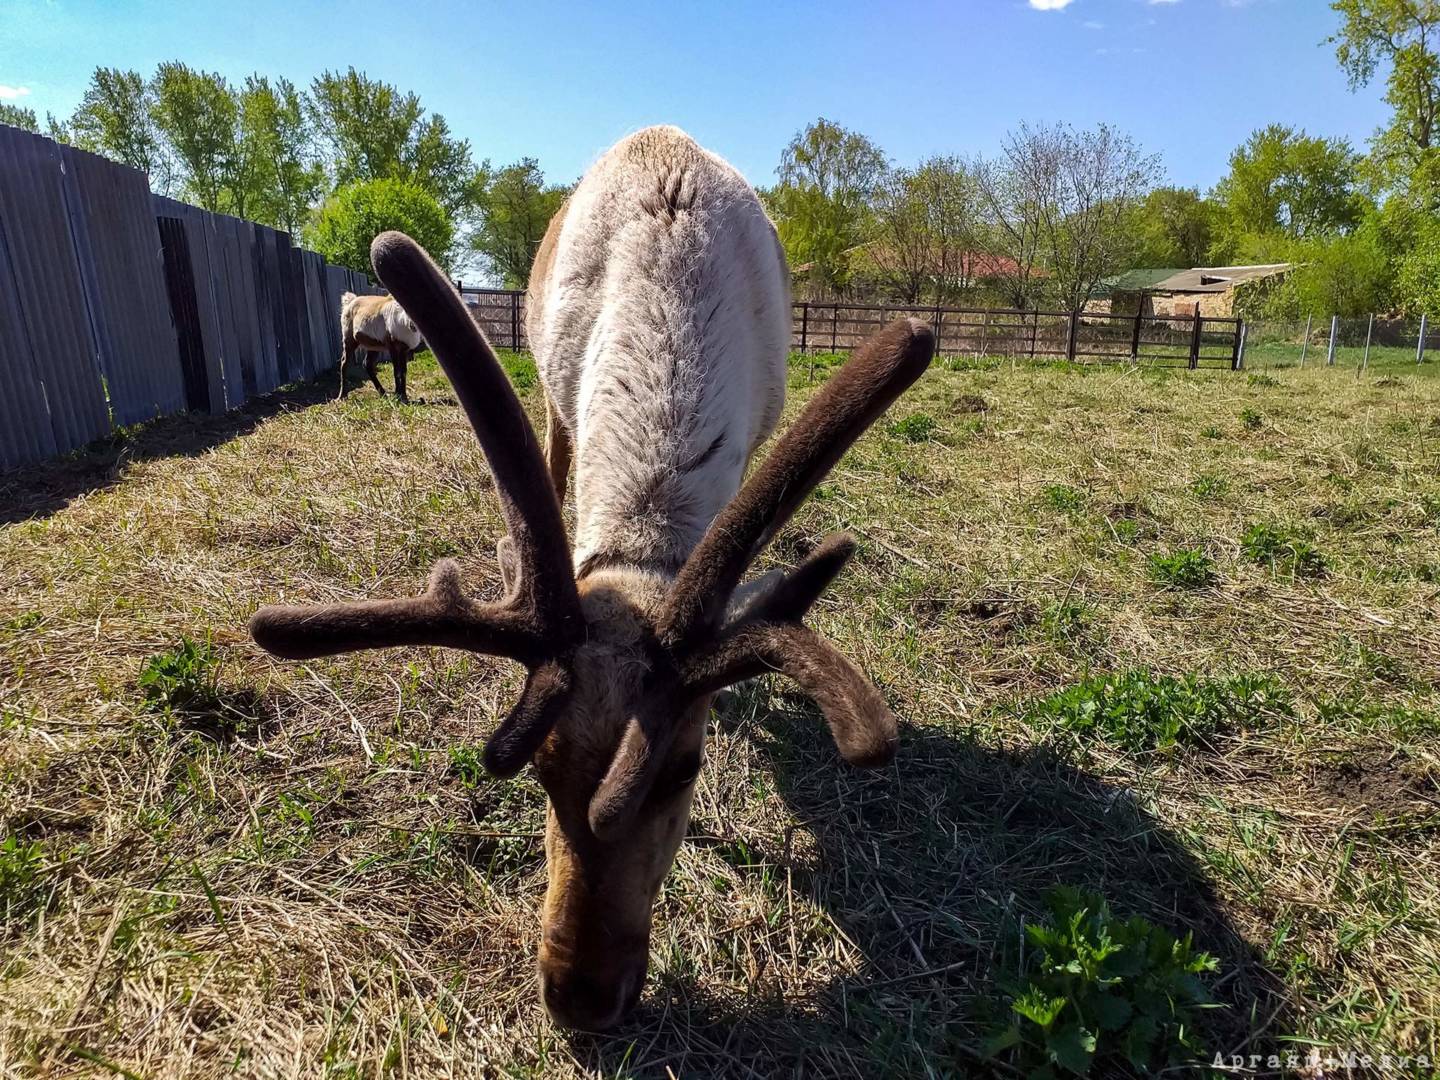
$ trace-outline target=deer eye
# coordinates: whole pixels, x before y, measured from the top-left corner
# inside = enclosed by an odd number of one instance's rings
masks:
[[[704,752],[697,752],[680,759],[664,773],[652,790],[652,799],[663,800],[677,795],[696,781],[704,763]]]

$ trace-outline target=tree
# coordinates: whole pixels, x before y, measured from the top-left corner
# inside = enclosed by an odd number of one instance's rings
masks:
[[[493,174],[479,194],[480,223],[470,243],[508,288],[526,289],[538,246],[551,219],[560,208],[568,192],[568,188],[545,185],[543,174],[534,158],[525,158]]]
[[[1134,256],[1135,266],[1150,268],[1185,268],[1203,265],[1212,243],[1215,207],[1194,188],[1160,187],[1150,192],[1140,203],[1136,211],[1135,225],[1139,246]]]
[[[264,76],[250,75],[239,94],[239,128],[240,158],[254,166],[246,172],[252,188],[241,202],[254,220],[291,232],[297,232],[304,223],[324,184],[324,171],[311,148],[311,132],[300,92],[288,79],[278,78],[273,85]]]
[[[1132,139],[1105,124],[1084,132],[1064,126],[1032,128],[1024,124],[1006,137],[1001,157],[980,170],[980,189],[993,224],[994,248],[1002,257],[1007,290],[1016,306],[1031,306],[1045,283],[1038,271],[1048,274],[1048,289],[1067,310],[1079,310],[1090,299],[1101,279],[1132,263],[1135,249],[1133,219],[1136,207],[1160,174],[1157,157],[1143,154]]]
[[[1272,125],[1255,131],[1230,157],[1230,171],[1215,188],[1214,198],[1219,207],[1214,251],[1222,260],[1256,245],[1255,239],[1278,235],[1290,240],[1307,239],[1350,230],[1359,223],[1365,208],[1356,188],[1358,159],[1346,140],[1317,138],[1283,125]]]
[[[40,129],[37,117],[33,110],[0,102],[0,123],[39,134]]]
[[[433,113],[427,120],[417,94],[403,93],[388,83],[372,79],[350,67],[344,74],[326,71],[312,81],[310,103],[315,128],[330,150],[331,167],[336,184],[343,186],[357,181],[393,178],[414,182],[431,194],[454,217],[462,216],[473,196],[475,171],[468,141],[453,138],[443,117]]]
[[[893,295],[911,304],[920,303],[928,291],[936,304],[946,303],[970,287],[979,214],[979,195],[973,171],[957,157],[931,157],[914,170],[894,169],[877,190],[875,205],[876,238],[866,249],[868,257],[888,282]]]
[[[179,61],[160,63],[154,81],[154,115],[156,124],[167,139],[180,165],[182,190],[204,208],[211,211],[232,211],[243,216],[253,181],[251,172],[259,167],[237,142],[238,102],[232,89],[222,75],[195,70]]]
[[[1376,219],[1370,218],[1351,233],[1294,242],[1285,253],[1286,260],[1295,264],[1276,294],[1266,300],[1264,314],[1273,317],[1302,318],[1306,315],[1356,317],[1390,309],[1395,274],[1389,249]]]
[[[96,67],[80,104],[72,115],[67,128],[51,121],[52,137],[61,137],[79,147],[146,172],[153,188],[163,193],[170,192],[173,176],[171,163],[153,115],[155,101],[153,89],[138,72]]]
[[[1431,219],[1424,222],[1414,235],[1410,248],[1398,263],[1395,285],[1395,301],[1402,310],[1411,315],[1425,314],[1440,322],[1440,224]]]
[[[354,183],[338,189],[326,201],[304,233],[304,243],[332,263],[361,270],[370,268],[370,243],[379,233],[393,229],[403,231],[419,243],[441,265],[448,269],[451,263],[455,234],[452,221],[442,206],[427,192],[416,184],[391,178]]]
[[[821,118],[797,134],[784,151],[777,172],[779,184],[764,194],[792,267],[808,265],[807,276],[812,295],[832,294],[844,289],[848,276],[846,253],[863,241],[869,228],[872,203],[887,172],[887,161],[879,148],[866,137]]]
[[[1422,189],[1416,193],[1433,210],[1440,199],[1440,167],[1435,162],[1440,129],[1440,0],[1333,0],[1331,8],[1342,16],[1342,27],[1328,42],[1335,44],[1337,60],[1348,76],[1352,90],[1368,84],[1383,65],[1387,66],[1385,101],[1394,109],[1391,122],[1377,133],[1372,143],[1372,162],[1382,186],[1408,191],[1420,179]]]

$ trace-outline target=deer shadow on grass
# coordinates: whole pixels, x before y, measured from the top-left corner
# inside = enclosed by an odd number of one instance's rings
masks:
[[[1046,895],[1056,885],[1082,886],[1106,896],[1117,916],[1141,915],[1177,934],[1193,931],[1195,944],[1221,961],[1211,991],[1223,1008],[1206,1012],[1199,1041],[1205,1053],[1272,1053],[1268,1040],[1287,1028],[1284,989],[1225,914],[1193,856],[1126,792],[1046,753],[1003,750],[937,728],[906,726],[895,765],[876,773],[861,773],[841,765],[820,717],[808,703],[786,698],[787,706],[743,723],[792,821],[815,839],[799,857],[786,846],[744,852],[749,873],[770,873],[828,916],[861,956],[857,969],[800,998],[782,996],[779,981],[762,970],[746,994],[720,998],[685,976],[660,974],[628,1027],[610,1037],[573,1036],[576,1056],[603,1075],[666,1076],[830,1076],[887,1077],[1015,1074],[984,1059],[981,1048],[1007,1013],[996,986],[1016,964],[1020,920],[1042,914]],[[765,925],[750,925],[737,934],[765,934]],[[1099,1063],[1091,1075],[1116,1075]]]

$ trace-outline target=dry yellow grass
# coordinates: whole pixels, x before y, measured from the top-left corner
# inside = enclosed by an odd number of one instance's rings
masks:
[[[854,529],[863,551],[813,619],[879,683],[905,722],[905,744],[893,767],[870,776],[844,769],[813,712],[778,683],[744,688],[717,715],[691,835],[661,897],[648,993],[634,1022],[612,1039],[565,1034],[543,1019],[533,987],[544,799],[532,779],[496,783],[477,774],[475,747],[520,685],[511,665],[437,650],[368,654],[303,665],[272,662],[247,641],[243,624],[259,602],[413,593],[435,556],[457,555],[476,590],[495,595],[498,513],[482,458],[432,363],[412,365],[413,407],[396,407],[362,389],[338,406],[304,389],[243,417],[160,423],[107,453],[0,479],[0,832],[27,852],[0,865],[0,1075],[271,1076],[911,1076],[977,1071],[999,984],[1017,962],[1010,935],[1056,882],[1091,886],[1118,909],[1194,935],[1222,964],[1202,1043],[1226,1054],[1287,1044],[1436,1054],[1440,977],[1436,732],[1440,732],[1440,380],[1425,375],[1278,370],[1270,386],[1227,374],[936,367],[890,414],[930,416],[899,438],[880,425],[843,462],[770,552],[783,564],[831,528]],[[1139,668],[1171,673],[1271,672],[1294,691],[1298,713],[1199,749],[1138,753],[1033,727],[1019,706],[1092,672]],[[148,709],[136,680],[144,662],[184,636],[211,640],[219,660],[216,702],[186,716]],[[1245,557],[1241,538],[1258,521],[1306,533],[1330,566],[1324,577],[1298,578]],[[1195,547],[1213,558],[1219,581],[1198,591],[1157,588],[1147,568],[1150,554]],[[807,364],[796,366],[791,411],[806,397]]]

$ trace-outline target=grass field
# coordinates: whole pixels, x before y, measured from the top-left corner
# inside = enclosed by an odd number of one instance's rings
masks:
[[[483,460],[433,362],[412,364],[410,407],[359,390],[336,405],[328,387],[300,387],[227,418],[162,421],[93,453],[0,480],[0,1076],[877,1076],[1023,1075],[1037,1060],[1023,1045],[983,1057],[1044,960],[1021,927],[1042,924],[1055,885],[1080,886],[1109,900],[1109,933],[1131,916],[1184,936],[1216,963],[1190,976],[1218,1006],[1188,1011],[1191,1054],[1263,1055],[1231,1073],[1275,1075],[1268,1053],[1438,1054],[1440,1037],[1440,381],[1433,365],[1361,376],[1312,366],[1243,374],[938,364],[849,455],[778,539],[766,561],[790,565],[825,531],[853,529],[862,551],[811,619],[874,678],[903,721],[896,764],[868,775],[844,768],[814,710],[779,681],[745,686],[717,710],[691,832],[659,902],[648,991],[631,1024],[611,1038],[561,1033],[541,1015],[533,971],[543,879],[543,795],[534,780],[490,781],[478,768],[479,739],[520,689],[515,665],[436,649],[365,654],[306,664],[272,662],[248,641],[243,625],[258,603],[415,593],[436,556],[457,555],[477,592],[496,595],[498,511]],[[1072,1009],[1127,994],[1126,1011],[1165,997],[1133,980],[1111,992],[1060,973]],[[1105,1022],[1091,1075],[1122,1075]],[[790,414],[807,398],[810,362],[793,365]],[[524,360],[510,361],[534,413],[541,403]]]

